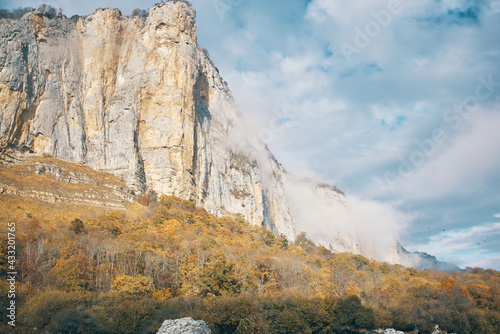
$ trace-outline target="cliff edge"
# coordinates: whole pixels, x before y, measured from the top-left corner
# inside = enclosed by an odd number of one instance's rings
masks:
[[[109,172],[122,180],[138,194],[150,188],[160,194],[173,195],[193,201],[219,216],[228,213],[240,214],[252,223],[265,226],[277,234],[281,233],[292,239],[296,234],[283,189],[283,170],[263,144],[249,141],[238,110],[228,88],[204,50],[197,46],[195,11],[184,1],[170,1],[153,6],[146,17],[125,17],[116,9],[99,9],[95,13],[75,22],[60,14],[54,15],[43,9],[38,9],[25,15],[19,20],[4,19],[0,21],[0,150],[5,153],[10,150],[37,155],[43,154],[88,166],[96,170]]]

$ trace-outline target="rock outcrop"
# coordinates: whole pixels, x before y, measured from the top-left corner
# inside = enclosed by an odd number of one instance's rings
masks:
[[[382,230],[387,224],[385,211],[377,215],[382,217],[379,221],[351,214],[358,209],[335,187],[295,179],[286,173],[264,144],[247,130],[227,85],[205,51],[197,45],[195,12],[188,2],[178,0],[160,3],[151,8],[147,17],[125,17],[116,9],[100,9],[90,16],[73,19],[38,8],[19,19],[0,19],[0,161],[11,152],[57,158],[114,175],[127,185],[126,196],[140,194],[150,189],[159,194],[172,195],[192,201],[216,215],[239,214],[251,223],[264,226],[276,234],[283,234],[290,240],[294,240],[298,232],[305,231],[312,240],[336,252],[350,252],[385,261],[398,262],[397,228]],[[6,184],[3,192],[37,197],[44,194]]]
[[[88,167],[52,158],[35,156],[29,157],[22,157],[15,158],[15,163],[0,164],[0,196],[5,196],[17,198],[22,197],[50,203],[70,204],[100,207],[122,210],[135,201],[136,197],[132,195],[131,191],[123,181],[108,173],[96,171]]]
[[[392,328],[389,328],[384,330],[383,334],[404,334],[404,332],[400,331],[398,331]]]
[[[442,271],[447,272],[455,271],[460,272],[464,272],[461,268],[456,265],[449,263],[437,260],[438,259],[434,256],[424,252],[411,252],[407,250],[399,243],[396,244],[396,249],[398,256],[398,262],[402,264],[407,266],[414,267],[420,270],[429,269]]]
[[[292,240],[296,233],[282,185],[283,169],[261,142],[249,140],[239,113],[227,86],[204,50],[197,46],[195,12],[186,1],[170,1],[153,6],[147,17],[123,17],[118,9],[99,9],[95,13],[75,22],[60,14],[54,15],[41,8],[27,14],[19,20],[0,20],[0,151],[14,150],[41,155],[45,154],[60,159],[85,165],[117,176],[138,194],[150,188],[160,194],[173,195],[194,201],[216,215],[240,214],[252,223],[265,226],[275,233],[282,233]]]
[[[162,325],[157,334],[210,334],[211,331],[204,321],[200,320],[198,321],[194,320],[190,317],[174,320],[165,320]]]

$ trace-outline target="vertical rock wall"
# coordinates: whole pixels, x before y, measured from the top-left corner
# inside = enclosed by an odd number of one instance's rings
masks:
[[[75,22],[59,14],[54,16],[41,9],[25,15],[21,20],[0,20],[0,150],[10,149],[37,154],[48,154],[60,159],[83,164],[116,175],[139,193],[149,188],[161,194],[174,195],[194,201],[216,214],[239,213],[254,224],[264,225],[276,233],[282,233],[293,240],[295,231],[282,184],[283,169],[261,143],[249,144],[245,138],[242,120],[227,86],[204,51],[197,47],[195,11],[183,1],[161,3],[153,7],[146,18],[122,16],[118,9],[102,9]]]

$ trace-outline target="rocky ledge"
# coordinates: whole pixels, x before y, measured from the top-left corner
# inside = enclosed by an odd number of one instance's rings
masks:
[[[52,203],[62,203],[80,205],[87,205],[122,210],[137,199],[133,192],[123,181],[108,173],[95,171],[91,168],[49,157],[33,156],[24,156],[20,159],[13,158],[17,163],[6,162],[5,156],[0,156],[0,196],[31,198],[35,200]]]

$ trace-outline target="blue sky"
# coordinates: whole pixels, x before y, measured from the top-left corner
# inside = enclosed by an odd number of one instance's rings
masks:
[[[428,252],[460,266],[480,266],[500,270],[500,0],[282,0],[276,1],[252,0],[192,0],[193,6],[197,11],[198,43],[209,50],[212,59],[229,85],[244,116],[288,170],[334,183],[341,189],[356,196],[388,203],[412,217],[412,223],[400,239],[407,249]],[[98,7],[118,7],[127,15],[135,8],[149,8],[156,1],[76,1],[72,0],[42,1],[20,0],[3,6],[36,6],[42,2],[63,8],[65,15],[90,14]]]

